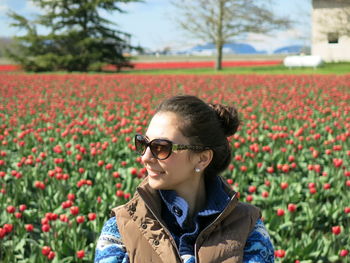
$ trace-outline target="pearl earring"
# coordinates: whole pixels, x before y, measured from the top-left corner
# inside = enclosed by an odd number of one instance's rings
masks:
[[[195,172],[198,172],[196,173],[200,172],[200,168],[195,168]]]

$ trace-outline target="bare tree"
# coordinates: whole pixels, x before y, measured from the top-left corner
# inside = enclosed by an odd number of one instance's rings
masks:
[[[254,0],[173,0],[172,4],[179,12],[175,14],[178,18],[177,21],[180,27],[195,37],[211,43],[214,43],[216,47],[216,57],[215,70],[222,70],[222,51],[224,44],[248,33],[267,33],[276,30],[287,28],[291,25],[291,21],[287,18],[279,17],[272,12],[272,1]]]

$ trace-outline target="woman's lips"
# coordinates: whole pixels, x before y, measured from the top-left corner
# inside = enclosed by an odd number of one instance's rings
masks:
[[[153,178],[156,177],[160,176],[164,174],[164,172],[154,170],[150,169],[147,169],[148,175],[149,176]]]

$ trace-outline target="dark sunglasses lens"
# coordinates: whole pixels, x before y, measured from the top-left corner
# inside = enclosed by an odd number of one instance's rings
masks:
[[[135,143],[136,151],[140,154],[144,154],[144,151],[145,153],[147,147],[147,143],[146,139],[142,136],[140,135],[136,135],[135,138]]]
[[[153,140],[151,143],[150,147],[151,151],[155,157],[161,160],[168,158],[171,153],[172,149],[172,145],[170,142],[163,140]]]

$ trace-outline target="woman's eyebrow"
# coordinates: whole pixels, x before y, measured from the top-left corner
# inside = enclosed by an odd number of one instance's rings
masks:
[[[155,139],[158,139],[171,141],[169,138],[165,137],[158,137],[154,138],[151,140]],[[151,141],[150,138],[146,135],[144,135],[147,139]]]

